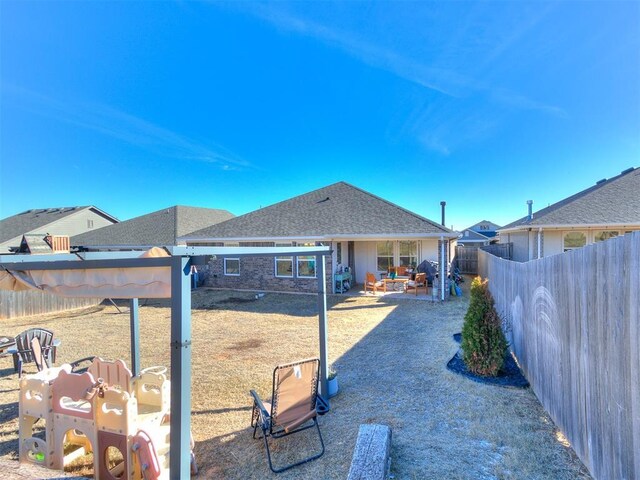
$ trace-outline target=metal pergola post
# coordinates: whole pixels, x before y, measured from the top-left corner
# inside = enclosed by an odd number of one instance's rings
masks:
[[[131,353],[131,370],[133,375],[136,376],[140,373],[140,336],[139,313],[139,302],[137,298],[132,298],[130,301],[130,331]]]
[[[326,304],[326,278],[325,255],[316,255],[316,271],[318,282],[318,304],[319,326],[320,374],[320,392],[323,399],[328,403],[328,339],[327,318],[326,313],[327,309]]]
[[[191,265],[189,257],[176,256],[172,258],[171,272],[171,411],[170,426],[171,430],[170,441],[170,477],[177,480],[190,478],[190,426],[191,404],[191,303],[190,270]]]

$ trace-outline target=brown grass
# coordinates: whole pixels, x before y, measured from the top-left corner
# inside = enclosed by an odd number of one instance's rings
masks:
[[[329,357],[339,373],[340,393],[331,402],[331,412],[319,419],[327,450],[322,458],[277,477],[281,478],[346,479],[360,423],[384,423],[393,429],[392,472],[396,478],[589,478],[587,471],[571,450],[557,440],[557,430],[530,390],[512,390],[478,384],[449,372],[445,366],[458,347],[450,335],[460,331],[468,297],[456,298],[442,305],[410,299],[329,296]],[[316,296],[269,294],[257,301],[251,293],[200,289],[193,294],[192,429],[202,478],[244,479],[271,476],[261,441],[251,439],[249,389],[256,389],[265,399],[271,394],[272,370],[276,364],[318,355],[317,301]],[[2,334],[15,334],[34,324],[52,329],[62,341],[58,363],[90,355],[129,359],[128,314],[118,314],[114,307],[108,306],[83,311],[6,321]],[[150,301],[141,308],[142,366],[169,365],[170,312],[165,301]],[[17,376],[12,372],[10,359],[2,359],[0,366],[0,459],[17,458]],[[276,462],[315,447],[313,433],[285,439],[282,447],[275,450]]]

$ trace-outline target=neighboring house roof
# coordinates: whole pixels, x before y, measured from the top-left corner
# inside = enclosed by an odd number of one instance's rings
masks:
[[[328,186],[243,215],[195,232],[181,239],[185,241],[194,241],[208,239],[218,240],[315,238],[319,239],[361,237],[386,237],[406,235],[455,238],[458,234],[434,222],[365,191],[344,182],[339,182]]]
[[[143,245],[176,245],[177,238],[188,234],[198,229],[233,218],[233,214],[225,210],[183,206],[174,206],[75,236],[71,240],[72,246],[97,246],[122,245],[126,246]]]
[[[39,209],[32,209],[6,218],[0,221],[0,244],[29,232],[37,231],[43,234],[47,233],[47,225],[51,224],[70,215],[75,214],[83,210],[89,209],[109,220],[115,222],[119,221],[116,218],[93,206],[77,206],[70,207]]]
[[[469,229],[465,229],[462,233],[460,237],[458,238],[459,242],[463,243],[469,243],[488,242],[492,239],[489,237]],[[496,234],[494,231],[492,237]]]
[[[44,236],[40,235],[28,234],[24,234],[20,247],[21,253],[40,254],[48,254],[53,253],[53,249],[47,242]]]
[[[497,235],[497,230],[500,229],[500,226],[490,221],[484,220],[469,227],[465,230],[473,231],[491,239]]]
[[[533,227],[590,226],[624,225],[633,226],[640,225],[640,168],[629,168],[614,178],[599,181],[595,185],[534,213],[531,219],[526,216],[499,229],[501,231],[516,230]]]

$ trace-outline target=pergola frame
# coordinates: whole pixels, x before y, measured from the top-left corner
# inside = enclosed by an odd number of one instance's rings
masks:
[[[166,257],[140,258],[141,250],[136,247],[128,247],[130,251],[91,251],[72,254],[24,255],[0,255],[0,268],[10,271],[89,269],[118,268],[144,268],[171,267],[171,366],[170,475],[172,479],[190,478],[191,356],[191,265],[204,265],[212,258],[251,256],[315,256],[318,285],[319,327],[320,391],[328,408],[328,345],[326,303],[326,276],[325,257],[332,254],[329,246],[301,247],[191,247],[171,246],[164,249],[171,255]],[[132,371],[136,376],[140,371],[140,342],[138,298],[131,298],[130,306],[131,354]]]

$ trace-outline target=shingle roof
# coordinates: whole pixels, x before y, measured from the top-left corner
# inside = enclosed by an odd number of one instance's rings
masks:
[[[198,229],[233,218],[233,214],[225,210],[183,206],[174,206],[137,217],[72,237],[71,242],[72,246],[123,245],[175,245],[178,237],[186,235]]]
[[[39,209],[32,209],[6,218],[0,221],[0,243],[41,228],[42,231],[37,233],[46,233],[46,226],[63,218],[85,209],[92,209],[97,213],[104,216],[114,221],[118,220],[93,206],[77,206],[70,207]]]
[[[617,224],[640,225],[640,168],[631,168],[608,180],[600,181],[593,186],[534,213],[530,221],[526,216],[499,229],[503,230],[527,226],[564,225],[598,225]]]
[[[186,238],[193,239],[290,238],[303,237],[330,237],[356,235],[392,235],[403,234],[455,236],[452,231],[434,222],[402,208],[394,204],[344,182],[339,182],[328,186],[243,215],[213,226],[192,233]]]
[[[466,242],[485,242],[490,240],[489,237],[469,229],[465,229],[462,233],[462,236],[459,237],[459,241],[463,243]],[[494,231],[492,236],[496,235]]]

